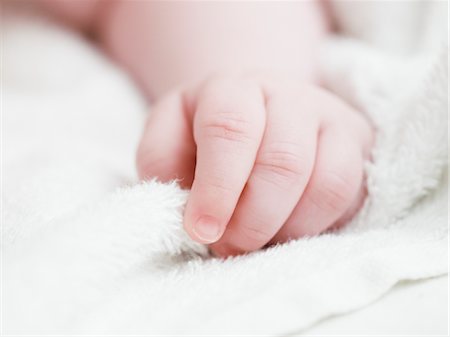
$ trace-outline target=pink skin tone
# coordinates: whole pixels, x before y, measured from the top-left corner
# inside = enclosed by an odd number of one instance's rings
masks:
[[[317,234],[348,221],[360,206],[364,198],[363,162],[368,158],[373,142],[373,129],[363,117],[339,98],[319,87],[316,60],[320,44],[327,33],[328,21],[320,2],[161,2],[152,1],[80,2],[44,0],[50,8],[79,29],[94,30],[98,41],[113,58],[131,72],[149,98],[155,101],[137,152],[137,169],[142,180],[157,176],[162,182],[178,178],[182,186],[191,188],[184,216],[184,228],[194,240],[208,245],[216,255],[227,256],[250,252],[271,244]]]

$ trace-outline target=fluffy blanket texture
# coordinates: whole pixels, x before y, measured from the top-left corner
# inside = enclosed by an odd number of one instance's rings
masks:
[[[8,334],[206,334],[229,333],[274,335],[302,331],[328,316],[342,314],[366,305],[380,297],[399,281],[427,278],[447,273],[448,239],[447,219],[448,103],[446,27],[446,2],[335,2],[332,7],[343,33],[331,38],[324,52],[324,70],[327,86],[355,105],[373,121],[378,133],[372,164],[367,165],[369,196],[363,208],[348,226],[339,232],[296,241],[245,256],[224,260],[209,257],[205,248],[190,241],[181,228],[182,213],[187,194],[174,183],[162,184],[156,181],[138,184],[134,168],[134,154],[147,109],[138,91],[127,76],[79,36],[41,18],[17,13],[5,14],[2,21],[2,97],[3,183],[2,187],[3,333]]]

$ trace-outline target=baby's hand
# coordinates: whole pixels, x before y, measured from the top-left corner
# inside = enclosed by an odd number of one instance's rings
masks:
[[[335,96],[319,88],[273,79],[252,77],[228,78],[216,77],[192,88],[175,91],[159,101],[152,109],[137,155],[137,167],[141,178],[157,177],[164,181],[179,178],[183,186],[192,188],[184,214],[184,228],[195,241],[208,244],[217,255],[226,256],[256,250],[268,244],[317,234],[350,218],[359,207],[364,197],[363,162],[368,157],[373,140],[372,128],[361,115]]]

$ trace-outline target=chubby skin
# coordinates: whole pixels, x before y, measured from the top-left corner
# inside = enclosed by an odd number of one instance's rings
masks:
[[[98,43],[140,83],[143,91],[154,103],[137,152],[137,169],[142,180],[157,176],[162,182],[178,178],[183,186],[192,188],[184,214],[184,227],[193,240],[210,245],[211,250],[221,257],[254,251],[270,244],[318,234],[331,227],[343,224],[358,210],[364,198],[363,162],[368,159],[373,140],[373,129],[360,114],[333,94],[320,88],[316,61],[321,42],[327,33],[328,21],[320,2],[198,2],[133,1],[83,2],[44,0],[49,8],[77,28],[95,33]]]

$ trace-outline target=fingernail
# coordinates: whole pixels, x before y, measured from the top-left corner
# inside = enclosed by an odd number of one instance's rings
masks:
[[[198,220],[193,227],[193,231],[197,237],[206,243],[211,243],[216,241],[220,238],[221,230],[220,224],[217,219],[210,216],[201,216]]]

